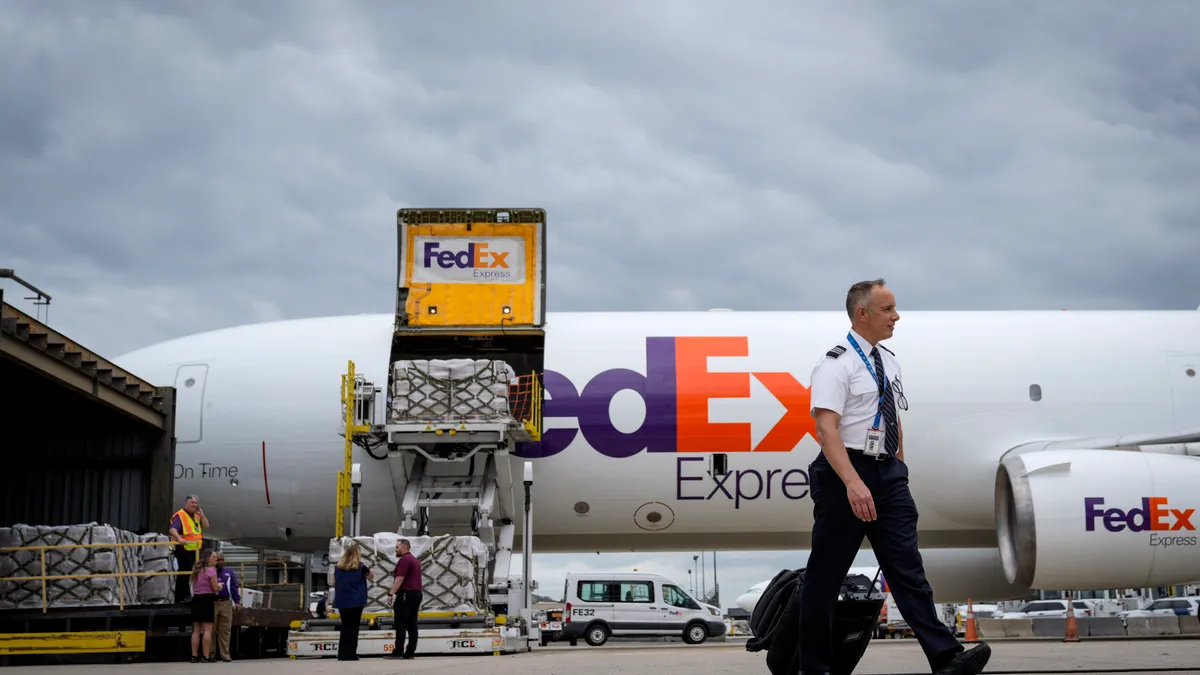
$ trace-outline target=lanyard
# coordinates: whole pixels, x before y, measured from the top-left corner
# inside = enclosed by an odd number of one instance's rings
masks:
[[[878,386],[878,378],[870,362],[851,333],[847,333],[847,338],[862,360]],[[884,398],[887,394],[891,385],[884,374],[884,387],[877,403],[877,412],[874,419],[873,428],[877,429],[880,428],[881,416],[881,405]]]

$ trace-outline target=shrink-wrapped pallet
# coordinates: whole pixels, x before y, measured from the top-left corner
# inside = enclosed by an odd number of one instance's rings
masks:
[[[424,598],[420,610],[425,611],[481,612],[488,610],[487,589],[488,549],[478,537],[445,535],[404,537],[394,533],[382,532],[373,536],[352,538],[361,547],[362,561],[374,572],[374,579],[368,583],[368,600],[364,612],[389,612],[393,609],[385,603],[390,588],[398,558],[395,553],[396,542],[402,538],[409,539],[411,553],[420,560]],[[341,558],[343,552],[351,538],[331,540],[329,552],[331,570]]]
[[[493,420],[506,418],[510,415],[509,386],[517,382],[514,369],[503,361],[480,359],[402,360],[394,363],[391,391],[390,416],[392,421],[471,420]]]
[[[0,528],[0,548],[13,547],[74,545],[70,548],[45,549],[45,575],[78,577],[117,572],[139,572],[140,554],[136,547],[98,546],[81,546],[85,544],[110,544],[135,542],[141,539],[133,533],[106,525],[92,523],[85,525],[59,526],[37,526],[19,525],[9,528]],[[138,577],[92,576],[88,578],[51,579],[46,585],[46,599],[48,607],[86,607],[118,605],[123,595],[124,604],[137,604]],[[42,582],[36,578],[28,581],[0,582],[0,609],[42,607]],[[0,576],[38,576],[42,574],[41,556],[38,550],[0,551]]]
[[[138,577],[138,604],[174,604],[176,576],[168,575]],[[140,546],[139,561],[139,572],[169,572],[175,570],[175,562],[171,545]],[[142,542],[160,542],[166,544],[172,540],[166,535],[152,533],[140,536]]]

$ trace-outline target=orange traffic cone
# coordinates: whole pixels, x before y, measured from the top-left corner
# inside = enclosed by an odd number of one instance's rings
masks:
[[[969,596],[968,601],[968,609],[965,627],[964,643],[974,643],[978,642],[977,628],[975,616],[973,610],[973,601]]]
[[[1067,610],[1064,642],[1079,642],[1078,630],[1072,598],[1069,592],[1066,597]]]

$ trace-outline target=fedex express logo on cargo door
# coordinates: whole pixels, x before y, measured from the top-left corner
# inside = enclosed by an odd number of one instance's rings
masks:
[[[446,283],[522,283],[524,279],[524,240],[519,237],[439,237],[417,236],[414,240],[414,249],[412,255],[414,259],[413,280],[419,282]]]
[[[1101,497],[1086,497],[1084,501],[1086,530],[1090,532],[1096,530],[1099,521],[1108,532],[1119,532],[1127,530],[1131,532],[1150,532],[1150,546],[1197,546],[1197,536],[1162,535],[1167,532],[1178,532],[1182,535],[1196,531],[1191,519],[1196,509],[1175,509],[1170,507],[1166,497],[1146,497],[1141,499],[1141,507],[1127,510],[1115,506],[1104,509],[1105,499]]]
[[[540,442],[520,444],[515,454],[525,458],[544,458],[563,452],[580,434],[595,451],[612,458],[626,458],[642,452],[694,453],[789,452],[808,435],[815,437],[815,423],[810,414],[810,391],[790,373],[773,371],[709,372],[706,360],[710,357],[748,357],[748,337],[647,337],[645,374],[622,367],[602,371],[583,384],[582,389],[562,374],[546,369],[544,376],[545,396],[543,418],[570,418],[577,421],[577,428],[544,429]],[[750,398],[752,377],[760,382],[780,403],[786,411],[757,445],[752,442],[751,422],[713,422],[709,420],[709,400]],[[629,433],[616,429],[608,411],[615,395],[623,390],[635,391],[645,403],[645,418],[640,428]]]

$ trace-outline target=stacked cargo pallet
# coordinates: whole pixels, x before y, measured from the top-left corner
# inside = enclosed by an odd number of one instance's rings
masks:
[[[168,604],[174,601],[173,577],[100,576],[96,575],[174,570],[174,565],[169,546],[118,546],[114,545],[148,541],[169,542],[168,536],[156,534],[139,535],[106,525],[91,523],[84,525],[60,526],[39,526],[19,525],[9,528],[0,528],[0,549],[41,546],[70,546],[66,548],[45,549],[45,575],[74,577],[63,579],[51,579],[45,586],[47,608],[88,607],[148,604]],[[0,609],[42,608],[42,582],[35,578],[28,581],[0,581]],[[0,551],[0,577],[37,577],[43,575],[42,556],[40,550]]]
[[[136,578],[138,583],[138,604],[170,604],[174,602],[176,576],[161,575]],[[172,551],[173,547],[165,546],[147,546],[139,547],[139,572],[166,572],[175,570],[176,564]],[[169,536],[155,533],[140,535],[140,541],[146,542],[169,543],[171,540]]]
[[[434,537],[428,536],[405,537],[410,542],[411,552],[421,563],[424,598],[420,611],[486,612],[487,607],[487,594],[486,581],[489,554],[487,548],[478,537],[443,535]],[[335,539],[331,541],[329,555],[331,569],[339,560],[351,540],[361,546],[362,561],[375,575],[368,587],[368,603],[364,610],[368,613],[390,613],[391,608],[385,601],[393,580],[393,574],[397,561],[395,546],[401,535],[385,532],[366,537]]]
[[[509,400],[509,386],[517,382],[514,369],[503,361],[482,359],[402,360],[394,363],[390,406],[390,418],[392,422],[462,420],[500,420],[510,416]]]

